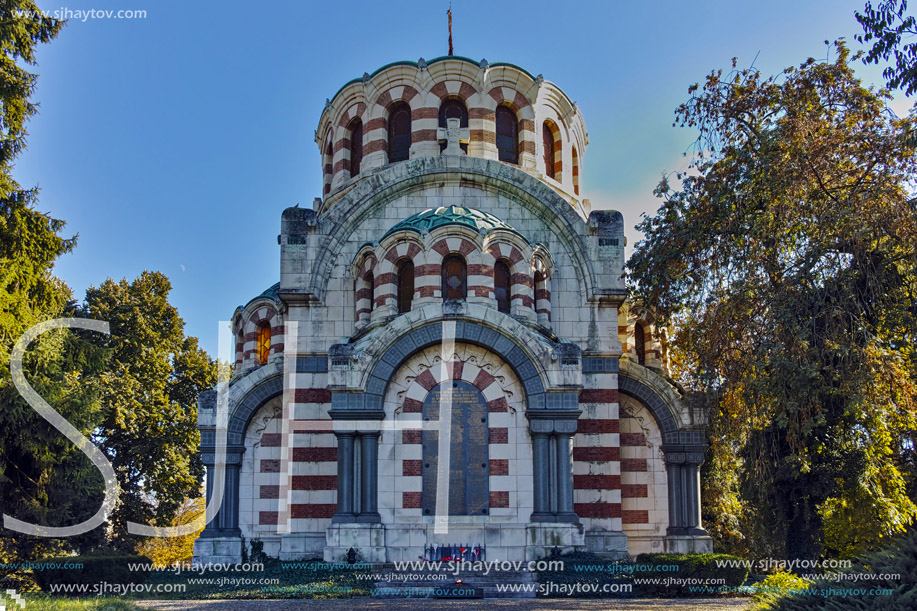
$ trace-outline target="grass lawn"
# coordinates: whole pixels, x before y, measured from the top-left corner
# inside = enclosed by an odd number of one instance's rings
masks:
[[[138,607],[131,602],[115,598],[101,598],[97,597],[87,598],[48,597],[47,595],[26,593],[27,610],[44,611],[140,611],[140,607]],[[18,609],[16,605],[7,600],[7,608]]]
[[[150,587],[149,593],[137,597],[146,599],[175,600],[251,599],[331,599],[369,596],[374,585],[372,581],[358,579],[358,575],[365,574],[365,570],[331,569],[331,565],[315,562],[316,568],[283,568],[279,560],[270,559],[264,562],[264,571],[239,572],[235,571],[206,573],[202,575],[197,573],[183,572],[177,575],[169,571],[158,571],[150,574],[144,585]],[[165,592],[166,587],[173,587],[178,585],[184,585],[184,591]],[[265,580],[276,580],[276,583],[265,584]],[[206,580],[211,583],[199,583]]]

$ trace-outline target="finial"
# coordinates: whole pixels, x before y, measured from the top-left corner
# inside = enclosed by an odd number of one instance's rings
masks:
[[[426,60],[422,57],[420,57],[417,62],[417,66],[419,70],[426,70],[427,66],[427,64]]]
[[[535,83],[540,86],[544,81],[544,78],[542,74],[538,74],[535,80]]]
[[[324,108],[327,109],[331,106],[331,102],[330,99],[326,98],[325,104]]]
[[[486,70],[489,68],[489,64],[486,58],[481,58],[483,59],[479,62],[479,66],[482,70]]]
[[[451,56],[453,55],[453,48],[452,25],[452,6],[450,1],[450,6],[447,12],[448,18],[449,40],[449,44],[448,55]]]
[[[363,76],[362,77],[362,82],[364,85],[368,83],[370,79],[370,75],[368,72],[364,72]]]

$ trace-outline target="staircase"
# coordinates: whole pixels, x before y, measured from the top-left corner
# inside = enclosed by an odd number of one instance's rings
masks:
[[[477,571],[460,571],[456,575],[454,570],[434,570],[426,568],[419,570],[396,570],[393,564],[387,563],[375,572],[385,575],[385,579],[375,582],[376,598],[432,598],[455,599],[493,598],[517,599],[534,598],[537,585],[537,574],[526,571],[497,571],[493,569],[486,575],[483,570]],[[501,591],[497,591],[497,583],[501,586],[528,586],[527,591]]]

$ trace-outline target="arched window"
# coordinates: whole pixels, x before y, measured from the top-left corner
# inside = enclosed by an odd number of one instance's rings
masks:
[[[367,290],[368,294],[369,302],[370,302],[369,307],[370,313],[374,308],[374,275],[372,272],[368,272],[365,276],[365,286]]]
[[[577,151],[574,146],[571,151],[572,153],[572,175],[574,191],[575,195],[579,195],[579,178],[578,155]]]
[[[411,109],[405,102],[398,102],[391,107],[389,113],[388,127],[389,147],[389,162],[395,162],[409,159],[411,140]]]
[[[497,107],[495,120],[496,128],[496,144],[498,151],[498,157],[500,161],[514,164],[518,164],[518,122],[515,114],[507,105],[501,105]]]
[[[634,325],[634,335],[635,351],[640,365],[645,365],[645,333],[644,326],[639,322]]]
[[[503,260],[497,260],[494,266],[494,293],[497,303],[498,311],[509,314],[511,309],[511,277],[509,267]]]
[[[452,118],[456,118],[460,120],[460,127],[464,128],[468,128],[468,113],[465,105],[461,100],[454,98],[449,98],[442,102],[439,112],[439,128],[447,128],[447,119]],[[447,142],[440,142],[440,150],[442,151],[447,147]],[[467,144],[460,144],[461,149],[467,153]]]
[[[351,134],[350,141],[350,172],[352,178],[360,173],[360,168],[363,155],[363,128],[362,123],[358,118],[350,124],[350,130]]]
[[[545,175],[553,179],[556,178],[555,173],[555,141],[554,132],[546,121],[543,125],[543,145],[544,153]]]
[[[398,310],[399,314],[410,312],[411,310],[414,293],[414,265],[412,261],[405,259],[398,265],[397,272],[397,296]]]
[[[467,267],[463,256],[453,254],[445,257],[442,264],[442,291],[443,299],[465,299],[467,294]]]
[[[324,188],[323,192],[326,196],[330,192],[333,174],[333,147],[330,138],[325,149],[324,180]]]
[[[258,326],[256,342],[257,344],[257,357],[260,364],[263,365],[267,364],[271,346],[271,328],[269,323],[263,323]]]

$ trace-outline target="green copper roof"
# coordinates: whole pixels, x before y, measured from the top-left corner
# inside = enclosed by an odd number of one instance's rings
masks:
[[[475,209],[457,206],[450,206],[430,209],[414,214],[399,222],[386,232],[383,239],[389,235],[402,230],[411,230],[423,235],[439,227],[447,225],[463,225],[482,233],[487,233],[495,229],[510,231],[524,238],[517,230],[494,215]]]

